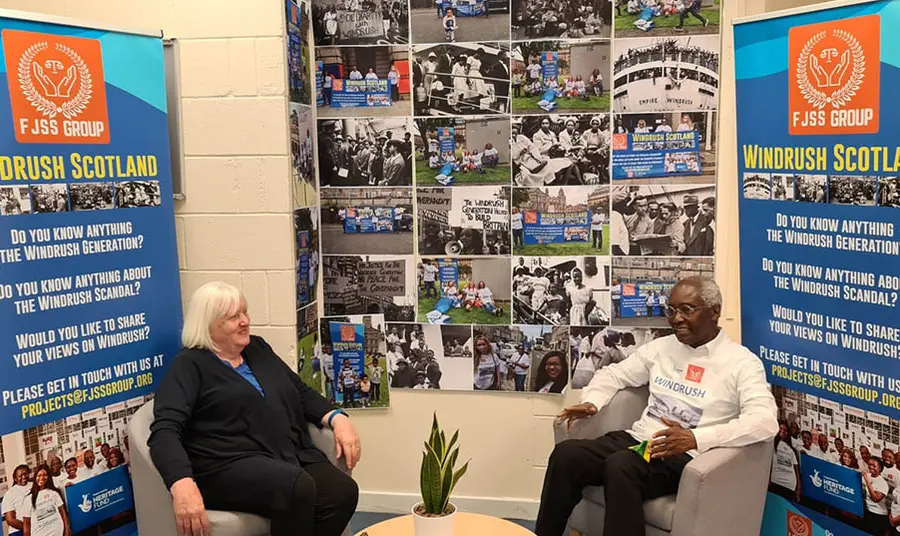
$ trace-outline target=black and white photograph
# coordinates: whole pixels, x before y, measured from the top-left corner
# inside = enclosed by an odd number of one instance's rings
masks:
[[[412,47],[413,59],[414,111],[417,116],[475,115],[508,113],[510,88],[509,57],[509,44],[505,42],[476,42],[447,44],[417,45]]]
[[[318,224],[319,212],[313,207],[307,208],[295,209],[293,214],[294,230],[296,242],[295,253],[297,309],[301,308],[308,304],[317,301],[317,287],[319,264],[319,228]]]
[[[475,325],[473,329],[473,339],[474,354],[472,362],[475,390],[494,390],[514,392],[530,392],[552,394],[564,393],[568,385],[569,373],[569,328],[562,326],[485,326]]]
[[[573,39],[596,38],[611,38],[613,0],[590,0],[586,1],[568,0],[513,0],[513,40],[549,38]]]
[[[72,211],[106,210],[115,208],[115,186],[110,183],[81,183],[81,184],[69,184],[69,195]]]
[[[594,186],[568,186],[548,188],[514,188],[512,217],[513,253],[517,255],[534,256],[556,256],[560,255],[581,256],[608,255],[610,250],[609,215],[610,189],[608,185]]]
[[[400,0],[314,0],[312,9],[315,46],[408,44],[410,16],[408,2]]]
[[[465,256],[488,255],[508,255],[510,251],[510,187],[477,187],[437,188],[420,188],[416,189],[417,201],[418,254],[423,255],[461,255]]]
[[[52,213],[69,211],[69,207],[66,184],[46,184],[40,185],[30,186],[31,200],[33,213]],[[123,207],[120,197],[119,207]]]
[[[854,176],[830,175],[828,182],[829,189],[828,198],[828,202],[832,204],[863,206],[874,206],[876,197],[878,178],[873,176]]]
[[[791,174],[772,174],[771,177],[772,199],[782,201],[793,201],[795,193],[795,180],[796,176]]]
[[[514,43],[511,55],[512,87],[512,114],[548,113],[601,113],[610,111],[611,85],[611,46],[609,40],[552,41],[525,41]]]
[[[772,195],[772,181],[770,173],[746,172],[743,175],[742,195],[744,199],[767,200],[771,199]]]
[[[593,115],[555,115],[513,117],[511,145],[514,185],[531,187],[548,186],[609,184],[610,146],[609,114]]]
[[[879,179],[878,206],[895,207],[900,207],[900,178],[896,177],[883,177]],[[2,189],[0,189],[0,194],[2,194]]]
[[[367,255],[329,256],[322,257],[322,271],[324,295],[324,316],[362,314],[383,314],[387,321],[414,321],[415,313],[416,273],[413,256],[381,255]]]
[[[373,254],[412,254],[414,249],[413,228],[413,188],[322,188],[321,193],[322,254],[362,253]]]
[[[517,257],[513,269],[513,293],[514,297],[513,324],[522,324],[589,326],[608,325],[610,320],[610,296],[609,292],[611,281],[609,257]]]
[[[9,216],[27,214],[32,214],[32,207],[31,198],[28,186],[4,186],[0,188],[0,216]]]
[[[322,77],[321,101],[316,108],[317,118],[357,118],[399,116],[409,116],[411,111],[409,50],[407,46],[380,45],[355,47],[315,47],[315,59],[322,62],[322,71],[316,75]]]
[[[612,257],[612,284],[611,288],[612,316],[612,325],[619,326],[670,328],[665,313],[672,288],[683,278],[694,276],[714,277],[714,260],[709,258],[638,258]]]
[[[658,112],[715,110],[718,102],[719,60],[719,35],[700,35],[687,37],[654,38],[650,37],[617,40],[613,69],[615,96],[613,103],[613,111],[618,113],[635,112]]]
[[[156,180],[144,180],[142,181],[133,181],[117,182],[115,186],[116,188],[117,208],[159,207],[161,203],[160,183]]]
[[[618,363],[629,357],[639,348],[655,339],[672,334],[672,329],[660,328],[607,327],[600,326],[596,327],[570,327],[570,359],[572,374],[572,389],[582,389],[587,385],[597,371],[611,364]]]
[[[686,184],[666,186],[613,186],[612,193],[611,230],[611,246],[614,255],[649,256],[713,256],[715,244],[715,185],[700,185]]]
[[[445,390],[464,390],[469,391],[473,389],[472,350],[472,326],[443,326],[427,324],[411,324],[389,323],[387,327],[387,343],[388,347],[387,360],[391,388]]]
[[[510,324],[510,263],[508,257],[479,258],[426,258],[420,258],[417,265],[418,321],[434,324]]]
[[[319,331],[319,337],[321,341],[318,359],[325,380],[326,396],[331,402],[346,409],[390,408],[390,383],[387,372],[388,367],[386,358],[387,348],[385,333],[386,326],[384,314],[359,314],[355,315],[335,316],[322,318]],[[364,344],[362,360],[356,359],[343,360],[334,355],[330,326],[332,322],[363,326]]]
[[[314,125],[312,111],[309,107],[290,102],[291,169],[292,173],[292,187],[294,207],[304,207],[316,204],[314,168],[313,170],[314,147],[313,131]]]
[[[716,112],[679,112],[614,114],[612,153],[612,179],[627,184],[657,184],[661,179],[680,183],[693,182],[697,183],[710,182],[716,176],[717,162],[717,121]],[[633,136],[637,134],[666,134],[671,133],[686,133],[680,136],[660,136],[647,142],[648,137]]]
[[[638,37],[647,35],[656,36],[718,34],[720,30],[720,18],[721,4],[720,0],[617,0],[615,10],[615,38]]]
[[[496,40],[507,42],[510,38],[510,0],[411,0],[411,11],[410,15],[412,42],[416,44],[450,42],[472,42]]]
[[[319,154],[319,179],[321,187],[372,186],[376,187],[411,186],[413,173],[413,146],[410,118],[391,117],[358,119],[318,120]]]
[[[415,120],[414,130],[416,186],[444,186],[494,184],[509,185],[511,180],[509,143],[510,135],[510,123],[507,117],[474,117],[419,118]]]
[[[814,175],[804,174],[802,175],[795,175],[795,201],[815,203],[827,203],[828,185],[828,175]]]

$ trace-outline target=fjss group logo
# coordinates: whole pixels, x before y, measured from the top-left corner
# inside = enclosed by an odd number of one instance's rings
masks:
[[[789,34],[789,135],[861,134],[877,133],[879,127],[880,64],[880,15],[872,15],[790,28]]]
[[[804,516],[798,514],[791,511],[787,511],[787,528],[788,536],[812,536],[812,523],[810,519]]]
[[[110,139],[101,46],[99,40],[76,37],[34,33],[15,30],[2,30],[2,38],[16,140],[21,143],[57,143],[108,144]]]

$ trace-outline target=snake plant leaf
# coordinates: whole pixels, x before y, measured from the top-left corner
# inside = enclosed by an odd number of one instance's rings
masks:
[[[460,470],[453,474],[451,484],[449,489],[445,497],[443,497],[443,501],[441,505],[441,512],[446,508],[453,490],[458,482],[462,476],[464,476],[468,468],[469,462],[466,462]]]
[[[423,503],[427,513],[431,511],[431,504],[433,504],[433,500],[430,487],[428,484],[428,479],[427,452],[423,452],[422,464],[420,474],[420,487]]]
[[[436,514],[441,514],[441,507],[443,500],[441,493],[441,475],[440,462],[437,455],[429,444],[426,456],[427,462],[427,472],[428,472],[426,484],[430,489],[433,500],[430,507],[429,513]]]

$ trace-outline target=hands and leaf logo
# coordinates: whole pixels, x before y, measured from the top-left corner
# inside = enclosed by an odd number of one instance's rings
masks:
[[[40,41],[27,48],[19,59],[18,68],[18,80],[26,100],[43,115],[51,119],[61,114],[68,119],[73,119],[85,110],[92,97],[92,78],[90,70],[81,56],[73,48],[57,42],[53,48],[54,53],[48,53],[50,46],[47,41]],[[73,96],[76,85],[78,89]]]
[[[814,475],[810,475],[810,478],[812,482],[817,488],[821,488],[823,484],[823,481],[819,475],[819,471],[815,470],[813,474]]]
[[[835,110],[846,106],[858,92],[866,75],[866,57],[863,47],[853,34],[843,29],[831,29],[830,34],[833,39],[828,39],[828,46],[816,47],[828,37],[829,32],[825,30],[815,33],[805,44],[798,55],[796,65],[797,84],[804,99],[816,109],[822,109],[830,104]],[[843,49],[839,50],[835,42]]]
[[[82,494],[82,502],[78,506],[82,513],[89,513],[92,508],[92,502],[90,499],[89,494]]]

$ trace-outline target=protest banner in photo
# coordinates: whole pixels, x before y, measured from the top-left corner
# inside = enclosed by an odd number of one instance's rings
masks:
[[[890,529],[885,512],[871,497],[874,489],[888,495],[893,477],[897,435],[891,425],[900,415],[896,306],[900,280],[900,244],[896,232],[900,218],[892,203],[896,196],[898,109],[887,104],[900,70],[891,53],[900,45],[895,29],[898,16],[892,2],[880,1],[823,9],[812,6],[802,13],[762,18],[735,25],[738,173],[744,193],[739,200],[742,343],[758,354],[776,391],[780,417],[801,437],[810,434],[825,463],[798,455],[802,485],[774,471],[763,528],[784,533],[785,518],[803,519],[816,531],[844,534],[880,534]],[[784,462],[792,452],[777,449],[775,462]],[[862,480],[843,469],[857,466],[865,473]],[[827,509],[811,508],[812,500],[829,505]],[[854,419],[833,418],[836,410],[842,415],[853,414]],[[804,406],[784,404],[789,397]],[[769,105],[757,106],[762,94]]]
[[[159,35],[141,35],[0,17],[4,69],[0,124],[0,175],[4,183],[0,191],[0,316],[4,327],[0,350],[6,358],[0,362],[0,428],[4,445],[18,447],[4,452],[7,478],[23,463],[34,474],[41,463],[60,471],[67,464],[86,480],[77,502],[96,511],[88,518],[80,518],[73,502],[68,511],[81,529],[128,530],[134,520],[127,472],[115,469],[127,462],[126,421],[158,386],[166,367],[180,347],[181,302],[176,245],[162,41]],[[115,507],[99,508],[96,495],[118,498]],[[100,477],[101,467],[112,470]]]
[[[613,179],[653,177],[668,177],[682,175],[698,175],[702,173],[700,154],[699,133],[695,131],[679,132],[631,133],[614,134],[612,139],[613,161]]]

